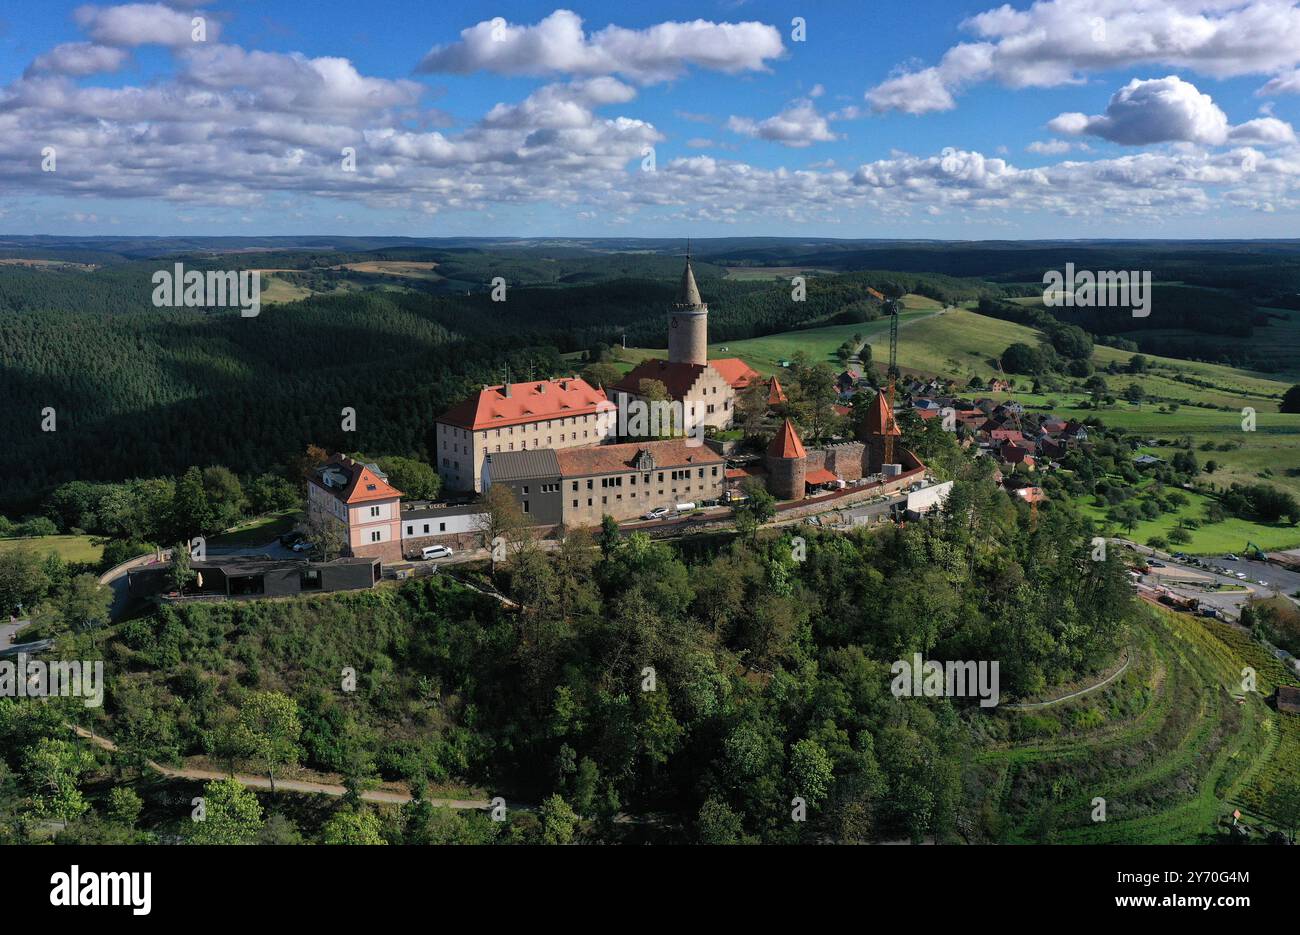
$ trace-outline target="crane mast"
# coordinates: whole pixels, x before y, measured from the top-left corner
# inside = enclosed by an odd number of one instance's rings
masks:
[[[894,464],[894,434],[895,429],[894,412],[896,390],[898,325],[899,321],[899,302],[891,297],[885,304],[885,308],[890,316],[890,333],[886,415],[884,449],[884,464]]]

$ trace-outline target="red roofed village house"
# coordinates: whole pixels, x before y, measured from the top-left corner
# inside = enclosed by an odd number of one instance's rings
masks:
[[[544,448],[560,449],[601,444],[613,438],[617,430],[617,414],[603,391],[576,377],[489,386],[445,412],[435,422],[436,466],[446,490],[481,492],[483,460],[488,454]]]
[[[344,455],[336,454],[315,470],[309,478],[307,504],[308,519],[313,523],[334,522],[341,526],[344,557],[376,557],[386,562],[396,562],[402,560],[401,507],[402,492],[388,483],[386,475],[375,464],[364,464]]]

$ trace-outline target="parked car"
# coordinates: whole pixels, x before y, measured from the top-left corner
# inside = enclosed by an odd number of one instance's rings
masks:
[[[1248,576],[1243,572],[1235,572],[1235,577],[1241,580],[1248,580]]]
[[[449,558],[454,554],[452,549],[444,545],[432,545],[423,548],[421,552],[421,559],[426,560]]]
[[[295,552],[308,552],[314,549],[315,545],[304,538],[294,542],[291,548]]]
[[[644,514],[642,518],[645,520],[654,520],[661,519],[667,516],[669,512],[668,508],[664,507],[659,507],[651,510]]]
[[[304,533],[295,530],[283,534],[278,537],[279,544],[284,547],[291,548],[298,542],[304,539]]]
[[[1167,567],[1166,563],[1160,561],[1158,560],[1152,559],[1148,561],[1148,565],[1152,567],[1156,567],[1161,568]]]
[[[1237,561],[1238,557],[1234,554],[1230,553],[1227,553],[1222,557],[1226,560],[1233,561]]]

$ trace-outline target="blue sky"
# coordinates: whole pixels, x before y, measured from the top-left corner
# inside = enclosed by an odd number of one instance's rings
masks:
[[[0,232],[73,234],[297,234],[724,236],[748,235],[959,238],[1110,237],[1291,237],[1300,231],[1300,154],[1292,124],[1300,115],[1300,8],[1283,0],[1053,0],[1041,3],[830,3],[508,3],[325,0],[95,5],[50,0],[0,13]],[[344,146],[355,150],[355,172],[340,165]],[[197,15],[208,31],[197,43],[189,25]],[[806,40],[793,36],[793,17],[805,17]]]

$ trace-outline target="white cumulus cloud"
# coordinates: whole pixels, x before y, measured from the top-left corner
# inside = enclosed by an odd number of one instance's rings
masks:
[[[1300,64],[1300,7],[1292,0],[1039,0],[1022,11],[1005,4],[967,18],[960,24],[976,40],[953,45],[935,66],[906,69],[866,92],[873,109],[922,113],[953,108],[956,95],[974,83],[994,81],[1010,88],[1052,87],[1081,82],[1090,74],[1153,65],[1173,67],[1217,78],[1251,75],[1277,75]],[[1295,90],[1297,82],[1293,75],[1273,78],[1266,87],[1276,94]]]
[[[1167,142],[1186,142],[1217,146],[1230,142],[1250,142],[1272,144],[1294,142],[1295,135],[1287,123],[1272,117],[1259,118],[1235,127],[1209,95],[1202,92],[1194,85],[1175,75],[1157,79],[1134,79],[1112,96],[1104,114],[1089,116],[1078,112],[1064,113],[1048,122],[1049,129],[1061,134],[1094,136],[1123,145],[1143,145]]]
[[[758,22],[716,23],[700,19],[689,22],[664,22],[639,30],[610,25],[589,35],[584,29],[582,18],[570,10],[557,10],[534,25],[513,25],[500,18],[483,21],[462,31],[460,41],[432,48],[420,62],[419,71],[466,74],[484,70],[511,75],[573,74],[577,75],[620,74],[646,84],[676,78],[690,65],[728,73],[766,70],[766,62],[785,53],[781,36],[774,27]]]
[[[739,134],[776,142],[795,148],[805,148],[816,142],[832,141],[838,138],[830,129],[827,118],[818,112],[810,100],[802,100],[795,103],[773,116],[760,121],[732,115],[727,122],[727,129]]]

